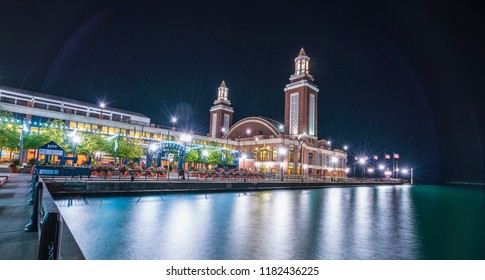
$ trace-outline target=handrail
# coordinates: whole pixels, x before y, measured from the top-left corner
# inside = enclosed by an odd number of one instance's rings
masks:
[[[39,244],[38,259],[43,260],[56,260],[60,258],[61,238],[61,232],[63,224],[63,220],[55,204],[51,205],[48,203],[44,203],[44,187],[47,193],[46,185],[40,177],[36,168],[35,167],[31,185],[33,189],[32,192],[32,197],[28,204],[32,202],[33,208],[31,215],[30,222],[25,226],[24,230],[28,232],[39,232]]]

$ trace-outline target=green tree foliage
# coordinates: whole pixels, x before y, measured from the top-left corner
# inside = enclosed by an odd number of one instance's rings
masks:
[[[7,123],[3,121],[0,124],[0,148],[7,148],[11,150],[17,150],[19,147],[20,133],[17,124],[11,123]],[[3,111],[0,106],[0,118],[5,119],[12,119],[13,117],[12,112]]]
[[[69,140],[67,135],[68,131],[64,129],[65,125],[64,121],[59,120],[55,120],[51,122],[50,122],[45,133],[46,134],[50,137],[49,141],[53,141],[64,149],[65,149],[67,153],[72,147],[70,142],[70,138]]]
[[[27,150],[30,149],[36,149],[52,140],[51,139],[51,136],[46,133],[38,134],[40,133],[35,133],[31,132],[29,135],[25,135],[24,137],[23,144],[23,148]]]
[[[226,151],[225,162],[226,167],[228,165],[233,165],[234,163],[234,156],[228,151]]]
[[[119,139],[118,137],[118,152],[117,154],[119,158],[128,159],[135,159],[139,158],[143,156],[145,152],[140,143],[131,142],[125,138],[120,137]],[[116,153],[115,148],[115,139],[114,139],[108,142],[108,150],[104,152],[110,155],[110,156],[115,157]]]
[[[100,151],[101,152],[109,152],[109,146],[108,142],[104,136],[99,134],[91,133],[87,133],[85,132],[80,134],[81,138],[81,142],[77,145],[76,152],[77,153],[82,155],[94,157],[95,153]]]
[[[186,154],[185,159],[186,162],[195,163],[197,163],[201,161],[201,156],[199,155],[200,151],[196,149],[192,150],[191,150]]]
[[[209,151],[209,155],[207,156],[206,163],[212,165],[221,165],[222,163],[222,157],[221,150],[211,150],[213,151]]]

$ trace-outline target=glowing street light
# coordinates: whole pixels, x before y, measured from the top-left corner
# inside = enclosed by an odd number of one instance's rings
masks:
[[[103,102],[102,101],[99,105],[101,109],[100,112],[100,118],[103,119],[103,109],[105,108],[106,104]]]
[[[283,175],[284,159],[285,154],[286,156],[287,151],[284,147],[280,147],[278,151],[279,155],[280,153],[281,159],[280,167],[281,177],[281,181],[283,181]]]
[[[372,174],[374,171],[374,169],[373,168],[369,168],[368,171],[368,173]]]
[[[380,169],[378,170],[384,170],[385,168],[383,164],[380,164],[378,168]]]
[[[243,170],[245,167],[245,160],[247,157],[247,156],[244,152],[241,157],[243,160]]]
[[[345,144],[343,148],[346,152],[347,151],[349,147],[346,145]]]
[[[192,136],[189,134],[182,134],[180,137],[180,141],[184,143],[190,143],[192,140]]]
[[[150,151],[154,152],[158,149],[158,145],[154,143],[151,143],[149,147]]]
[[[206,159],[209,154],[209,151],[208,150],[204,150],[203,149],[202,154],[204,165],[206,168]]]
[[[363,165],[367,162],[366,161],[365,158],[360,157],[362,158],[359,159],[359,163]]]
[[[401,169],[401,173],[406,175],[407,173],[408,175],[408,169],[403,169],[402,171]]]
[[[171,120],[172,124],[175,124],[177,122],[177,118],[176,117],[172,117]]]

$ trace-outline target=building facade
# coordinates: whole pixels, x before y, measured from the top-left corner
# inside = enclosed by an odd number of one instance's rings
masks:
[[[239,166],[245,168],[255,168],[264,172],[279,173],[283,170],[283,174],[294,175],[315,175],[329,177],[346,177],[347,170],[347,154],[344,150],[332,149],[330,141],[318,138],[318,86],[314,83],[314,79],[310,72],[310,59],[302,48],[294,61],[294,72],[289,79],[290,83],[284,88],[285,105],[284,110],[284,124],[265,117],[249,117],[238,121],[227,130],[225,126],[220,132],[220,138],[229,140],[236,143],[236,149],[239,153]],[[211,131],[211,135],[218,135]]]
[[[329,177],[346,177],[347,165],[347,154],[342,150],[332,148],[329,141],[318,138],[318,88],[310,71],[310,59],[302,48],[294,61],[294,73],[289,77],[289,82],[284,89],[285,106],[283,123],[261,116],[244,118],[233,124],[233,116],[234,110],[229,99],[229,90],[224,81],[219,86],[214,104],[210,109],[210,123],[208,135],[191,134],[191,143],[186,143],[189,147],[210,145],[213,140],[224,149],[233,153],[236,159],[234,164],[240,168],[247,168],[272,173],[282,173],[290,175],[313,175]],[[64,121],[66,132],[79,131],[102,134],[108,136],[117,135],[135,140],[139,143],[147,146],[151,143],[180,142],[187,132],[181,131],[174,127],[164,127],[151,123],[150,118],[142,114],[61,97],[4,86],[0,86],[0,106],[5,110],[13,113],[15,119],[2,121],[11,121],[20,130],[24,129],[30,133],[34,132],[42,133],[50,121],[59,120]],[[9,158],[8,151],[4,150],[0,159]]]

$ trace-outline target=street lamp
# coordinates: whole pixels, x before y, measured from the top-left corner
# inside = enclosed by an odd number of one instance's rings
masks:
[[[106,103],[102,102],[100,104],[101,111],[100,112],[100,118],[103,119],[103,109],[105,108],[105,104]]]
[[[343,148],[346,152],[347,151],[349,147],[346,145],[345,144]]]
[[[364,174],[363,176],[365,177],[365,167],[366,161],[364,157],[360,157],[359,162],[362,166],[363,164],[363,174]]]
[[[192,140],[192,135],[183,133],[180,137],[180,141],[183,142],[184,146],[184,152],[183,157],[179,153],[179,159],[178,168],[179,170],[183,169],[183,165],[184,163],[183,158],[186,154],[186,148],[187,144],[191,142]]]
[[[76,148],[77,148],[77,144],[81,142],[81,137],[77,135],[74,135],[72,138],[73,145],[74,151],[73,150],[74,157],[77,157]],[[72,166],[74,166],[74,158],[72,161]]]
[[[285,154],[286,156],[287,151],[284,147],[280,147],[278,151],[279,155],[280,153],[281,159],[280,167],[281,177],[281,181],[283,181],[283,175],[284,159]]]
[[[202,153],[203,158],[204,166],[205,167],[207,168],[206,163],[206,159],[209,154],[210,153],[206,150],[203,150]]]
[[[331,161],[333,164],[334,169],[333,167],[334,182],[335,181],[336,173],[336,163],[338,162],[338,158],[334,156],[334,157],[331,158]]]
[[[297,139],[299,143],[300,153],[300,165],[303,166],[303,149],[302,149],[305,139],[306,133],[305,131],[302,135],[298,135]],[[300,169],[300,173],[303,173],[302,169],[301,171]]]
[[[242,157],[243,161],[243,171],[245,167],[245,160],[247,157],[246,153],[243,153],[241,157]]]
[[[322,177],[323,179],[324,171],[324,164],[323,166],[324,158],[324,151],[326,151],[322,148],[319,148],[318,151],[320,155],[321,169],[321,174],[320,174]]]
[[[171,120],[172,125],[168,130],[167,140],[170,141],[170,133],[171,129],[175,127],[175,123],[177,122],[177,118],[176,117],[172,117]]]
[[[153,155],[158,148],[158,145],[155,143],[151,143],[149,146],[149,152],[147,160],[147,168],[151,166],[152,165]]]

